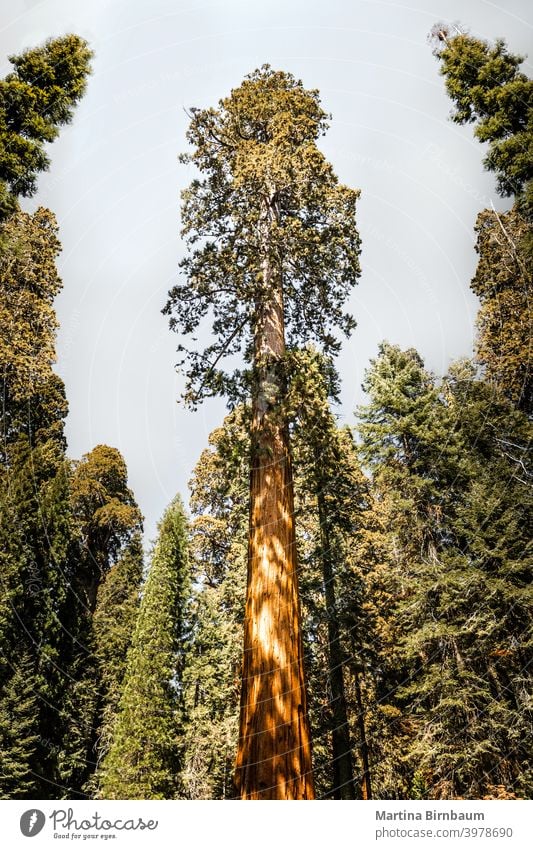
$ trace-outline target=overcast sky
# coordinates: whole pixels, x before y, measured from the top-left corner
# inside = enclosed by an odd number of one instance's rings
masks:
[[[179,191],[191,180],[191,171],[177,163],[177,154],[185,149],[186,107],[214,105],[254,69],[267,62],[302,79],[306,87],[319,88],[325,110],[332,113],[331,129],[320,144],[344,183],[361,189],[358,221],[363,244],[361,278],[350,305],[359,325],[339,360],[343,386],[342,420],[352,424],[365,368],[382,339],[417,348],[430,368],[442,375],[452,358],[472,354],[476,301],[468,287],[476,264],[473,228],[477,213],[492,202],[501,210],[509,205],[495,195],[493,177],[482,171],[483,147],[472,138],[472,127],[458,127],[448,120],[451,106],[426,37],[436,20],[459,21],[475,35],[491,40],[503,35],[514,52],[532,53],[532,6],[525,0],[410,0],[217,0],[0,0],[0,72],[9,72],[7,56],[69,31],[85,36],[95,53],[94,72],[72,123],[50,148],[52,166],[39,180],[39,194],[24,207],[49,206],[58,217],[63,251],[59,265],[65,288],[56,303],[60,323],[57,370],[65,381],[70,405],[67,429],[70,456],[79,457],[100,442],[118,447],[127,460],[131,485],[146,517],[147,540],[154,537],[157,519],[178,490],[187,498],[187,480],[211,430],[221,423],[224,401],[209,401],[195,414],[177,404],[181,382],[174,370],[176,341],[160,311],[176,278],[180,255]],[[523,67],[531,76],[531,59]]]

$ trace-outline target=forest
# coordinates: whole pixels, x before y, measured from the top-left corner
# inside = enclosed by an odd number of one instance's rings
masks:
[[[508,211],[484,209],[473,223],[478,265],[470,286],[478,301],[476,355],[453,362],[444,376],[431,372],[417,351],[384,341],[365,372],[365,398],[350,424],[340,424],[336,411],[341,386],[335,358],[362,318],[347,312],[347,300],[366,269],[358,225],[360,189],[343,185],[319,145],[331,122],[318,93],[284,70],[262,65],[212,107],[191,109],[181,162],[197,174],[182,194],[181,235],[186,251],[163,309],[186,382],[182,403],[195,412],[206,398],[226,398],[227,415],[212,432],[191,478],[189,496],[177,493],[160,519],[156,541],[146,552],[142,517],[121,452],[101,443],[79,459],[69,457],[65,433],[68,404],[63,382],[54,370],[58,324],[54,303],[63,285],[57,267],[61,234],[52,209],[23,210],[50,164],[48,146],[75,117],[91,73],[92,47],[75,33],[53,39],[10,58],[12,69],[0,82],[0,791],[3,799],[523,799],[532,797],[531,732],[532,375],[530,302],[533,243],[533,83],[504,39],[486,42],[455,26],[435,24],[429,42],[458,126],[469,124]]]

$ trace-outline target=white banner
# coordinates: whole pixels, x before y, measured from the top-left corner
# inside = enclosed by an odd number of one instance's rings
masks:
[[[493,847],[497,849],[532,846],[531,835],[532,801],[465,801],[443,802],[368,801],[328,803],[324,802],[290,802],[136,801],[4,801],[0,804],[2,818],[1,845],[7,849],[18,847],[44,848],[65,846],[132,847],[201,847],[230,847],[234,849],[285,849],[291,845],[314,849],[333,847],[352,849],[403,847],[418,849]]]

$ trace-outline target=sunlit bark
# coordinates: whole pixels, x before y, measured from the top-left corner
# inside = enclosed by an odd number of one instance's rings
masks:
[[[247,596],[244,633],[243,679],[236,781],[238,794],[244,799],[314,799],[310,737],[306,704],[294,520],[294,498],[288,429],[280,405],[283,398],[283,380],[280,368],[285,351],[282,280],[269,257],[268,231],[275,210],[269,204],[262,221],[264,231],[261,293],[256,306],[254,361],[256,381],[252,402],[253,415],[250,496],[250,527]]]

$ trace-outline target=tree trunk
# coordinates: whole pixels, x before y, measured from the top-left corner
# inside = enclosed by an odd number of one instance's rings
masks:
[[[343,675],[343,656],[337,610],[330,528],[323,488],[319,486],[317,494],[318,510],[320,526],[321,556],[327,616],[329,667],[329,676],[332,699],[332,718],[333,722],[332,737],[333,771],[333,783],[331,794],[334,799],[356,799],[355,790],[350,739]],[[320,457],[315,453],[315,462],[319,470]]]
[[[304,676],[294,519],[294,500],[288,429],[280,407],[284,390],[280,367],[285,351],[282,282],[269,256],[269,229],[276,211],[270,202],[262,220],[263,236],[262,289],[257,300],[254,333],[254,363],[256,382],[252,396],[252,429],[250,503],[250,525],[247,594],[244,628],[244,650],[239,739],[236,768],[236,791],[242,799],[313,799],[314,792]]]
[[[367,800],[372,799],[371,775],[370,769],[368,744],[366,736],[366,732],[362,699],[358,672],[354,671],[354,681],[358,714],[358,723],[360,735],[360,740],[361,756],[363,765],[362,786],[362,799]]]

